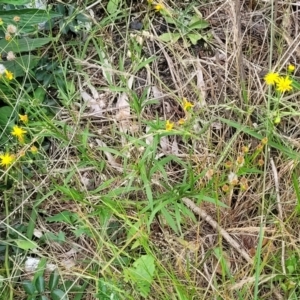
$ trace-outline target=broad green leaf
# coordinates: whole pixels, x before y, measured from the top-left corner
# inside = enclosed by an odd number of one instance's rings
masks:
[[[39,293],[44,293],[45,289],[45,281],[43,276],[39,276],[36,281],[35,283],[36,289],[37,289]]]
[[[228,206],[222,202],[217,199],[218,198],[214,198],[204,195],[200,194],[197,198],[199,200],[208,202],[212,203],[221,207],[228,208]]]
[[[209,25],[209,24],[206,20],[200,19],[198,19],[198,17],[195,19],[192,18],[192,19],[189,25],[188,26],[189,30],[198,29],[204,29],[208,27]]]
[[[5,68],[13,73],[14,77],[15,78],[19,77],[23,77],[28,71],[34,68],[38,63],[39,59],[37,56],[29,55],[26,55],[19,57],[12,61],[2,61],[2,63],[5,67]]]
[[[107,10],[109,14],[111,14],[115,13],[118,9],[120,2],[120,0],[109,0],[108,4],[107,5]]]
[[[198,41],[202,38],[202,35],[200,34],[194,33],[190,33],[187,35],[189,39],[193,45],[196,45]]]
[[[131,281],[132,282],[136,285],[137,289],[143,297],[147,298],[149,294],[151,285],[153,280],[155,268],[154,258],[150,255],[144,255],[139,258],[133,263],[133,267],[124,270],[125,280],[127,282]]]
[[[48,21],[52,18],[61,17],[62,15],[56,12],[51,11],[49,12],[45,10],[39,9],[18,9],[14,10],[10,10],[0,11],[0,17],[2,20],[4,24],[15,24],[22,33],[23,28],[33,27],[34,26],[38,24],[43,22]],[[17,23],[12,20],[16,16],[20,17],[20,19]]]
[[[59,289],[54,289],[56,290],[51,291],[51,299],[54,300],[68,300],[68,298],[65,292]]]
[[[51,273],[49,281],[49,290],[52,291],[57,287],[59,280],[60,277],[58,272],[55,269],[55,271]]]
[[[181,34],[179,33],[173,33],[167,32],[169,33],[165,33],[159,36],[160,40],[164,42],[173,42],[173,43],[178,41],[178,40],[181,36]]]
[[[64,222],[69,224],[73,224],[77,219],[78,221],[78,216],[77,214],[70,211],[63,211],[53,216],[49,217],[46,218],[46,221],[51,222]]]
[[[0,3],[2,3],[16,5],[22,5],[27,4],[32,1],[30,0],[0,0]]]
[[[0,126],[1,130],[5,129],[1,127],[5,126],[4,127],[10,122],[14,119],[11,117],[14,111],[14,109],[12,107],[8,106],[2,106],[0,109]]]
[[[4,39],[0,40],[0,52],[2,53],[6,53],[10,51],[15,52],[13,53],[29,52],[36,49],[41,47],[46,44],[52,41],[52,38],[46,37],[44,38],[39,38],[33,39],[27,38],[17,39],[13,39],[9,41],[7,41]]]
[[[25,250],[31,250],[37,248],[38,246],[35,242],[28,240],[14,240],[17,245],[18,248]]]
[[[23,287],[27,295],[32,295],[34,294],[36,290],[34,285],[30,281],[26,280],[27,281],[23,281],[22,284]]]

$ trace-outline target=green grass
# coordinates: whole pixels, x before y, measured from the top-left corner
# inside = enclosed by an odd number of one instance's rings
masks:
[[[86,1],[76,5],[55,3],[44,11],[24,10],[23,5],[0,6],[0,17],[3,21],[0,42],[3,66],[15,76],[11,81],[5,72],[0,79],[0,246],[0,299],[181,299],[297,299],[299,293],[298,246],[299,219],[298,112],[299,71],[288,41],[294,37],[281,15],[293,15],[293,10],[280,5],[276,8],[279,19],[274,22],[275,8],[265,2],[250,8],[244,3],[240,11],[242,44],[239,49],[232,30],[232,6],[208,1],[185,3],[164,2],[164,10],[154,11],[157,3],[118,1]],[[262,74],[271,70],[292,78],[293,89],[282,94],[277,90],[279,82],[268,88]],[[270,12],[268,18],[262,17],[260,27],[249,19],[250,14]],[[17,27],[18,35],[11,34],[10,42],[4,39],[9,21]],[[238,75],[242,68],[235,63],[242,57],[245,82]],[[11,61],[4,58],[12,50],[17,58]],[[26,131],[18,136],[12,135],[19,127]],[[287,64],[295,64],[295,71],[288,73]],[[184,110],[185,100],[192,104],[188,110]],[[43,30],[36,24],[48,21]],[[28,117],[28,122],[22,122],[20,115]],[[10,20],[17,15],[20,21]]]

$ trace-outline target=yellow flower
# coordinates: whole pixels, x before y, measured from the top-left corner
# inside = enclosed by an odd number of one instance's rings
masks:
[[[295,68],[295,66],[291,64],[289,64],[287,69],[289,70],[287,71],[291,73],[294,72]]]
[[[25,113],[25,115],[20,115],[19,113],[19,117],[20,121],[21,121],[25,124],[28,123],[28,117]]]
[[[32,146],[30,149],[31,153],[33,154],[37,154],[38,150],[39,149],[35,146]]]
[[[26,131],[20,127],[16,125],[16,126],[13,127],[13,131],[11,133],[12,135],[17,137],[20,142],[23,142],[24,140],[24,135],[28,132]]]
[[[156,5],[155,4],[154,9],[158,12],[164,10],[165,8],[164,4],[161,3]]]
[[[277,82],[277,89],[278,91],[283,93],[287,91],[290,91],[292,88],[292,80],[287,76],[285,77],[280,77]]]
[[[6,41],[10,41],[11,39],[11,35],[8,33],[5,34],[5,39]]]
[[[185,123],[185,119],[181,118],[182,119],[178,120],[178,125],[183,125]]]
[[[5,70],[5,77],[9,80],[13,80],[14,76],[13,77],[13,73],[7,70]]]
[[[264,77],[264,78],[267,84],[270,85],[275,85],[273,84],[277,83],[278,79],[279,79],[279,75],[278,73],[270,72]]]
[[[0,19],[0,26],[4,25],[3,24],[3,21],[1,17]]]
[[[0,161],[1,159],[0,165],[6,167],[7,167],[13,163],[15,157],[13,157],[15,156],[8,153],[5,154],[1,155],[0,156]]]
[[[190,111],[188,110],[194,106],[194,105],[185,98],[183,98],[183,107],[185,111]]]
[[[169,131],[173,129],[174,123],[169,121],[168,119],[165,126],[165,128],[168,132]]]

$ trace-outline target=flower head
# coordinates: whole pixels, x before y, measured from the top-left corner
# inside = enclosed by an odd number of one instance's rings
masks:
[[[5,70],[5,77],[9,80],[13,80],[14,76],[13,77],[13,73],[7,70]]]
[[[290,91],[292,88],[292,80],[287,76],[285,77],[280,77],[277,82],[277,89],[278,91],[283,93],[287,91]]]
[[[28,132],[26,131],[22,128],[16,125],[16,126],[13,127],[13,131],[11,133],[12,135],[17,137],[20,142],[23,142],[24,140],[24,135]]]
[[[5,66],[2,64],[0,64],[0,76],[4,74],[6,70]]]
[[[20,17],[18,16],[14,16],[13,21],[18,22],[20,21]]]
[[[168,119],[166,122],[165,128],[168,132],[169,131],[173,129],[174,123],[169,121]]]
[[[11,24],[10,23],[7,27],[7,32],[10,34],[15,34],[17,31],[17,27],[15,25]]]
[[[158,12],[164,10],[165,8],[164,4],[160,3],[156,5],[155,4],[154,9]]]
[[[14,155],[12,155],[8,153],[0,155],[0,165],[5,167],[6,168],[13,163],[14,159],[15,159]]]
[[[274,85],[276,82],[277,84],[277,82],[279,78],[279,74],[274,72],[269,72],[264,78],[264,79],[268,85]]]
[[[183,98],[183,107],[185,111],[190,111],[188,110],[194,106],[194,105],[185,98]]]
[[[37,147],[33,145],[30,149],[31,153],[33,154],[37,154],[38,150],[38,148]]]
[[[19,113],[19,117],[20,121],[21,121],[26,124],[27,122],[28,124],[28,117],[25,113],[25,115],[20,115]]]
[[[182,118],[178,120],[178,125],[183,125],[185,123],[185,119]]]
[[[295,66],[291,64],[289,64],[287,68],[289,70],[287,71],[291,73],[294,72],[295,68]]]
[[[15,59],[15,55],[14,55],[13,51],[9,51],[7,54],[7,57],[6,57],[8,61],[11,61]]]
[[[11,35],[8,33],[5,34],[5,39],[6,41],[10,41],[11,39]]]
[[[238,177],[235,173],[231,172],[230,172],[228,176],[228,180],[229,184],[233,186],[238,184]]]

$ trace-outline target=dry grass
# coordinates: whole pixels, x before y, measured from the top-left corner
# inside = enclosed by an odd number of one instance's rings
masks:
[[[298,190],[299,106],[297,94],[286,95],[280,100],[281,122],[276,126],[272,125],[274,102],[263,78],[270,68],[283,71],[289,62],[296,66],[296,78],[299,73],[299,21],[297,6],[290,1],[276,1],[273,6],[267,1],[233,1],[204,1],[193,5],[211,25],[201,33],[209,40],[185,48],[181,39],[174,43],[163,43],[158,36],[169,30],[175,30],[174,25],[166,23],[161,14],[145,3],[125,3],[121,17],[103,26],[104,4],[90,5],[95,14],[91,34],[81,38],[82,45],[74,45],[68,41],[57,42],[56,58],[65,69],[66,79],[77,87],[69,95],[69,103],[63,102],[56,92],[53,97],[58,104],[59,111],[51,122],[58,132],[54,137],[54,128],[48,129],[53,135],[49,140],[50,147],[45,156],[47,170],[37,172],[15,189],[16,203],[12,204],[12,211],[20,222],[26,224],[32,216],[32,206],[36,207],[35,236],[39,233],[47,234],[43,241],[35,237],[39,244],[38,253],[28,253],[28,256],[43,257],[57,266],[64,282],[70,280],[80,285],[86,284],[83,299],[109,299],[100,294],[100,279],[105,282],[107,290],[118,299],[142,299],[134,281],[126,280],[125,272],[140,255],[151,255],[155,258],[156,270],[148,299],[298,299],[298,268],[290,260],[294,257],[298,262],[299,252]],[[11,275],[22,280],[31,276],[24,274],[21,257],[11,255],[14,265]],[[186,9],[190,3],[171,2],[165,3],[166,9]],[[18,285],[14,285],[15,299],[24,299],[24,290]],[[237,174],[239,183],[231,186],[227,177],[231,172]],[[182,103],[184,97],[195,106],[185,113]],[[175,123],[172,133],[164,130],[166,119]],[[143,23],[144,31],[131,29],[134,21]],[[66,212],[66,220],[50,219],[61,212]],[[65,236],[63,240],[52,238],[60,232]],[[186,118],[185,125],[178,125],[178,120]],[[261,139],[268,137],[268,143],[262,146]],[[196,13],[192,8],[187,15]],[[150,62],[141,66],[148,58]]]

